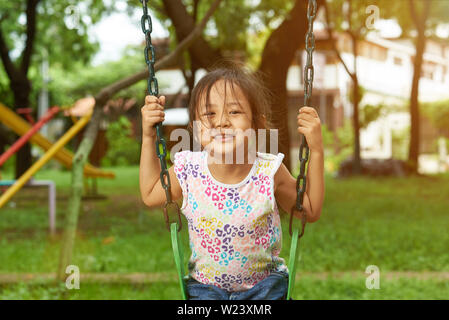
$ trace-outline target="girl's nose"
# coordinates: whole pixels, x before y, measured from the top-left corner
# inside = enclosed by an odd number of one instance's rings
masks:
[[[231,124],[229,119],[228,116],[227,112],[223,111],[219,119],[219,126],[222,127],[229,127]]]

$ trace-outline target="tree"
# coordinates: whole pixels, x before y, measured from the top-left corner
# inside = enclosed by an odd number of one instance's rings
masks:
[[[75,58],[87,62],[98,48],[97,44],[88,42],[87,31],[88,26],[99,21],[102,15],[108,11],[102,1],[83,0],[86,8],[85,12],[78,9],[76,5],[68,6],[69,2],[61,0],[42,1],[38,0],[29,0],[25,1],[0,1],[0,56],[4,70],[9,80],[9,87],[12,93],[12,98],[6,98],[13,103],[13,109],[36,106],[30,98],[33,89],[29,71],[41,61],[45,52],[53,63],[60,63],[69,70]],[[17,152],[15,178],[20,176],[31,166],[31,148],[29,142]],[[71,10],[76,10],[76,28],[69,28],[67,20]],[[14,57],[13,53],[20,48],[23,41],[23,49],[18,57]],[[72,55],[64,54],[70,51]]]
[[[98,124],[102,116],[102,107],[108,98],[120,91],[148,77],[147,69],[120,80],[104,88],[95,96],[96,104],[92,118],[87,127],[83,138],[73,159],[71,197],[69,201],[69,212],[67,218],[58,272],[58,279],[65,279],[65,267],[70,263],[81,200],[82,187],[83,167],[96,136],[98,129]],[[210,17],[220,4],[220,0],[215,0],[197,27],[193,22],[193,18],[188,13],[185,7],[180,0],[164,0],[164,9],[158,6],[158,13],[165,12],[170,18],[177,31],[177,36],[179,43],[173,52],[156,63],[155,70],[174,63],[185,50],[189,49],[191,59],[206,69],[211,66],[214,62],[222,57],[219,50],[212,48],[202,35],[202,31]],[[266,51],[270,57],[274,53],[279,53],[280,48],[275,45],[277,40],[282,40],[280,44],[288,46],[286,58],[291,60],[300,43],[304,41],[304,34],[298,36],[299,40],[294,37],[296,46],[290,47],[292,37],[297,31],[295,24],[304,19],[306,10],[304,4],[301,0],[297,0],[292,10],[287,15],[284,26],[272,39],[271,45],[267,46]],[[272,84],[278,88],[284,87],[284,92],[286,92],[286,79],[288,68],[283,68],[281,73],[275,71],[274,61],[266,63],[278,78],[268,81],[268,87]],[[283,98],[285,107],[286,93]],[[277,106],[277,100],[273,105]],[[277,55],[275,60],[279,61]]]
[[[415,47],[415,53],[412,59],[413,65],[413,74],[411,86],[409,107],[411,123],[410,128],[410,142],[408,152],[408,160],[411,172],[417,173],[420,141],[420,126],[419,87],[423,63],[423,57],[428,39],[432,37],[437,38],[436,31],[438,25],[449,23],[448,15],[449,9],[449,1],[430,0],[422,1],[409,0],[407,1],[399,1],[391,2],[390,0],[384,10],[384,17],[389,18],[394,18],[398,23],[402,30],[401,38],[413,40]]]
[[[419,83],[420,79],[424,53],[426,44],[425,29],[426,21],[429,15],[431,5],[431,1],[424,1],[422,5],[423,6],[421,15],[418,12],[417,3],[413,0],[409,0],[410,12],[414,25],[417,31],[417,36],[415,44],[416,51],[413,63],[414,67],[411,90],[410,101],[411,130],[408,160],[413,172],[417,173],[420,138],[419,111],[419,104],[418,100],[419,88]]]
[[[307,1],[297,0],[280,25],[270,35],[263,50],[261,63],[258,70],[264,75],[264,80],[266,87],[270,88],[273,94],[272,110],[270,120],[274,127],[279,128],[279,151],[285,154],[284,163],[290,170],[290,138],[288,128],[287,89],[286,84],[287,74],[296,52],[305,43],[305,35],[307,28]],[[324,1],[318,1],[318,8]]]
[[[364,39],[370,30],[366,26],[366,22],[367,18],[366,9],[371,3],[364,0],[359,1],[345,0],[333,0],[324,4],[325,12],[326,26],[329,38],[334,52],[352,81],[351,100],[353,107],[352,121],[354,133],[354,153],[353,174],[361,174],[360,137],[360,128],[361,128],[359,116],[360,111],[359,107],[362,97],[361,90],[357,73],[357,68],[358,46],[360,41]],[[347,64],[343,59],[334,39],[333,34],[334,30],[340,31],[350,36],[353,60],[352,72]]]
[[[221,60],[226,49],[245,49],[247,54],[248,47],[242,45],[241,39],[248,38],[244,32],[249,26],[248,22],[251,15],[256,16],[263,22],[264,26],[270,28],[271,22],[275,21],[277,25],[273,28],[263,48],[261,62],[257,69],[262,74],[265,85],[271,90],[273,97],[271,112],[271,121],[275,127],[279,129],[279,151],[285,153],[284,164],[290,169],[290,154],[289,150],[290,140],[288,129],[287,112],[287,96],[286,81],[288,70],[296,52],[305,41],[307,2],[298,0],[293,3],[276,0],[260,1],[256,7],[250,8],[245,7],[246,1],[237,1],[239,5],[231,6],[227,5],[215,15],[222,17],[232,17],[233,24],[229,24],[229,19],[213,19],[219,31],[218,43],[220,50],[215,49],[207,42],[197,42],[194,47],[197,50],[189,50],[190,57],[199,65],[206,69],[213,65],[217,60]],[[166,11],[176,29],[178,40],[182,38],[182,33],[186,33],[191,29],[192,17],[187,13],[187,9],[183,6],[180,0],[165,0]],[[179,14],[174,14],[174,6]],[[236,15],[237,7],[241,14]],[[323,1],[318,0],[318,7]],[[233,38],[226,40],[220,40],[220,36],[222,39]]]
[[[61,244],[60,259],[57,274],[57,278],[61,280],[66,280],[65,268],[70,264],[74,245],[83,187],[83,169],[96,137],[100,121],[103,115],[103,107],[109,98],[118,92],[133,85],[141,80],[149,78],[147,68],[130,76],[119,80],[105,87],[95,95],[95,104],[92,117],[85,130],[83,138],[73,158],[72,169],[72,175],[71,196],[69,201],[62,246]],[[174,63],[185,50],[192,46],[202,33],[208,20],[220,4],[221,0],[215,0],[202,20],[184,40],[180,42],[174,51],[157,62],[154,66],[155,71]]]

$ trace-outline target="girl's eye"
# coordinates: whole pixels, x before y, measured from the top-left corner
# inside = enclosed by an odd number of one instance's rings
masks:
[[[208,113],[204,113],[203,116],[210,117],[216,114],[213,112],[206,112]],[[228,113],[233,114],[238,114],[242,112],[238,111],[234,110],[235,111],[231,111]]]

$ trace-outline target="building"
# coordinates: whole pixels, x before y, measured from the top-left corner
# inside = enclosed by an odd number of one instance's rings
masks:
[[[381,38],[378,33],[373,32],[368,34],[366,39],[358,42],[357,72],[359,83],[364,89],[364,95],[360,105],[361,110],[365,105],[375,105],[382,104],[386,106],[385,114],[360,132],[361,158],[391,158],[394,153],[392,140],[394,135],[399,132],[409,131],[410,122],[409,111],[409,103],[413,73],[413,61],[415,53],[415,48],[412,40],[399,38],[393,39]],[[324,81],[318,81],[315,85],[317,91],[338,92],[334,99],[334,107],[338,107],[340,102],[343,109],[345,118],[350,118],[352,114],[352,105],[348,98],[352,85],[352,81],[333,51],[326,31],[320,29],[316,34],[316,55],[319,60],[315,72],[320,77],[324,77]],[[428,39],[423,58],[423,63],[419,91],[419,102],[429,102],[441,100],[449,100],[449,43],[434,39]],[[426,118],[422,117],[421,124],[420,167],[421,171],[425,171],[427,154],[434,154],[438,153],[436,141],[441,133],[437,132]],[[354,60],[351,40],[347,34],[341,33],[334,33],[334,40],[340,53],[348,68],[352,71]],[[323,68],[321,60],[326,60]]]
[[[364,87],[364,96],[359,106],[384,104],[388,112],[361,130],[360,137],[362,158],[390,158],[394,155],[393,138],[397,133],[407,131],[410,124],[408,109],[412,78],[415,49],[412,41],[408,39],[390,39],[382,38],[376,33],[372,32],[358,44],[357,70],[360,86]],[[313,58],[315,71],[314,76],[314,86],[311,105],[316,108],[322,122],[333,132],[343,125],[345,119],[352,121],[352,104],[349,98],[349,94],[352,87],[352,81],[333,51],[326,30],[315,30],[316,48]],[[426,46],[419,91],[419,100],[425,102],[449,99],[449,43],[436,40],[429,39]],[[290,137],[294,137],[297,133],[296,116],[298,108],[303,104],[303,63],[306,55],[304,50],[299,50],[290,67],[287,78]],[[187,106],[187,90],[182,72],[175,68],[158,71],[157,75],[161,90],[171,102],[170,107],[183,108]],[[427,120],[423,118],[421,144],[420,149],[423,154],[420,159],[421,171],[425,171],[426,154],[439,152],[435,147],[439,133],[433,129]],[[340,53],[348,68],[353,71],[353,59],[351,41],[348,35],[334,32],[334,40]],[[291,139],[292,154],[298,154],[300,139]],[[179,111],[173,110],[177,117],[172,120],[168,109],[166,120],[167,124],[176,121],[179,127]],[[197,70],[196,82],[204,75],[205,70]],[[292,167],[297,165],[297,157],[292,157]],[[183,121],[187,125],[188,117],[185,111]]]

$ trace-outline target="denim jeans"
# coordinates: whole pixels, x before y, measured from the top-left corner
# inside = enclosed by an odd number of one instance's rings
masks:
[[[246,291],[234,292],[229,292],[225,290],[209,284],[202,284],[191,277],[187,282],[187,292],[190,300],[282,300],[286,298],[288,283],[288,273],[281,271],[273,272],[266,278],[257,283],[254,287]]]

